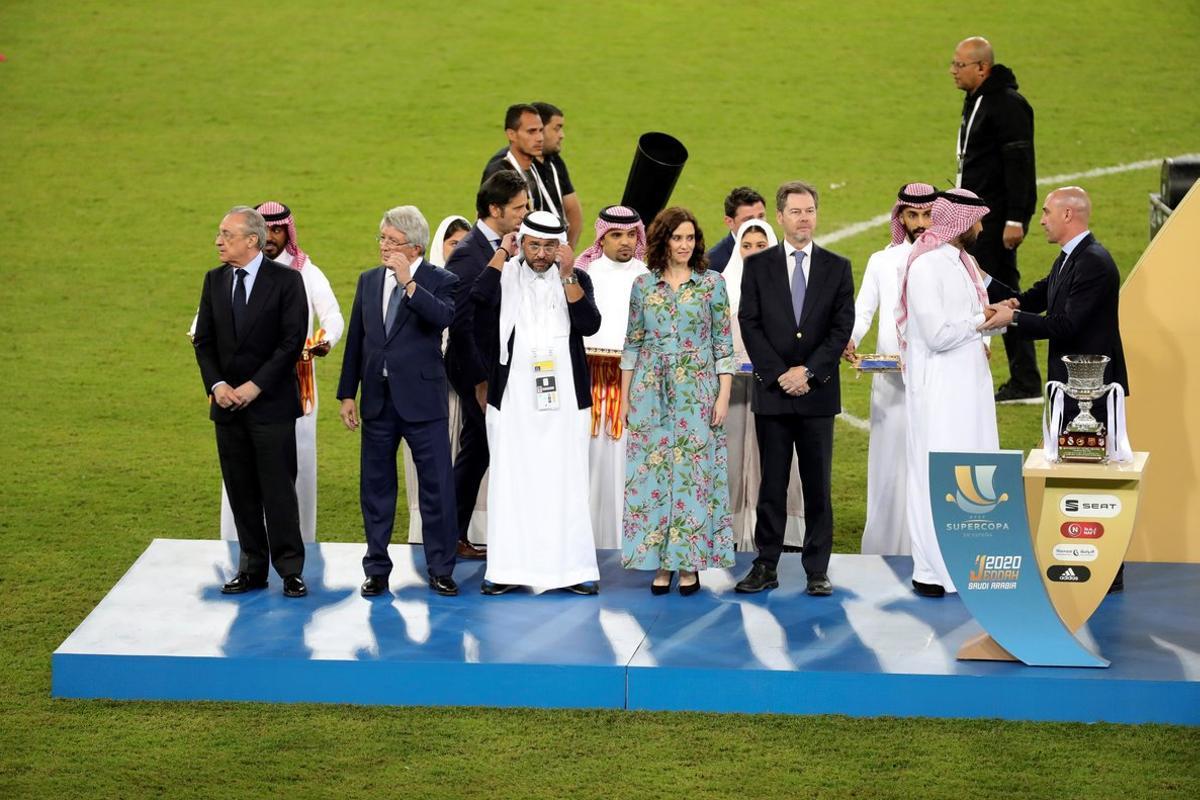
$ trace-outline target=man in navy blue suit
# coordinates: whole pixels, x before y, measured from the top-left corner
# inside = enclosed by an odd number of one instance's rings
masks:
[[[445,361],[450,383],[459,398],[462,424],[458,451],[454,465],[455,489],[457,501],[458,557],[476,559],[486,557],[486,549],[469,543],[468,536],[477,497],[490,460],[484,412],[487,402],[489,373],[499,354],[498,332],[499,318],[497,309],[473,301],[472,291],[477,279],[489,265],[499,267],[516,255],[515,235],[510,237],[506,246],[503,238],[518,231],[529,207],[525,179],[516,171],[502,170],[489,177],[479,188],[476,199],[477,223],[454,250],[445,267],[459,278],[460,286]]]
[[[735,234],[743,223],[750,219],[765,219],[765,200],[757,191],[749,186],[734,187],[724,201],[724,223],[730,232],[708,251],[709,268],[717,272],[723,272],[733,253]]]
[[[352,431],[360,427],[360,413],[355,401],[361,383],[361,425],[360,498],[368,551],[363,561],[366,578],[360,590],[364,597],[387,592],[392,563],[387,551],[393,531],[398,487],[396,458],[401,439],[407,442],[419,476],[419,502],[429,586],[440,595],[456,595],[459,591],[452,576],[457,538],[455,493],[449,441],[447,382],[441,351],[442,334],[453,318],[459,281],[453,274],[422,260],[430,236],[427,222],[415,206],[401,206],[389,210],[381,220],[379,240],[382,265],[363,272],[358,281],[345,347],[338,393],[342,422]]]

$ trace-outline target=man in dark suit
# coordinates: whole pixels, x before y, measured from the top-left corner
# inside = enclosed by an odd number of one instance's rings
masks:
[[[706,253],[709,260],[709,268],[722,274],[732,255],[735,242],[734,237],[742,224],[751,219],[765,219],[765,200],[757,191],[750,187],[743,186],[732,189],[724,201],[724,223],[730,232]]]
[[[459,592],[452,576],[457,538],[455,494],[449,443],[447,381],[441,354],[441,335],[452,319],[459,282],[454,275],[422,260],[430,236],[427,222],[415,206],[399,206],[388,211],[381,220],[379,240],[382,265],[363,272],[358,280],[338,389],[343,423],[351,430],[359,428],[360,418],[355,399],[361,383],[362,421],[360,495],[367,549],[363,564],[366,577],[361,587],[362,596],[375,596],[387,591],[392,562],[387,551],[393,531],[398,487],[396,459],[401,440],[406,440],[419,476],[419,499],[426,564],[431,588],[441,595],[455,595]]]
[[[237,528],[240,556],[237,575],[222,587],[223,594],[238,594],[267,587],[268,564],[272,564],[283,579],[284,595],[297,598],[308,593],[302,577],[305,553],[301,535],[295,482],[297,473],[295,420],[303,414],[294,369],[306,339],[308,302],[300,273],[263,257],[262,248],[268,237],[262,214],[247,206],[236,206],[222,219],[216,243],[222,264],[205,275],[193,342],[203,382],[210,395],[210,417],[214,423],[223,479]]]
[[[735,586],[738,592],[755,592],[777,587],[776,565],[782,551],[786,521],[786,499],[793,449],[797,457],[805,508],[805,534],[802,560],[807,576],[807,594],[829,596],[833,588],[827,574],[833,535],[831,480],[834,419],[841,409],[838,361],[852,333],[854,318],[854,292],[850,260],[816,246],[811,239],[817,220],[818,191],[806,182],[794,181],[781,185],[776,196],[777,220],[786,234],[780,245],[753,255],[745,262],[739,316],[743,339],[754,369],[753,404],[762,478],[759,494],[755,540],[759,553],[749,574]]]
[[[1104,377],[1106,383],[1117,382],[1128,396],[1129,385],[1119,328],[1119,296],[1121,281],[1119,271],[1112,257],[1089,231],[1091,204],[1087,193],[1080,187],[1065,187],[1049,192],[1044,203],[1040,222],[1049,242],[1061,245],[1060,252],[1047,276],[1019,295],[1006,287],[1000,287],[1001,302],[993,306],[996,312],[985,324],[984,329],[1007,328],[1009,333],[1031,340],[1048,339],[1047,374],[1050,380],[1067,383],[1067,370],[1061,358],[1065,355],[1104,355],[1110,358]],[[1078,402],[1067,395],[1064,399],[1064,420],[1072,420],[1078,413]],[[1093,405],[1092,414],[1100,422],[1107,425],[1107,409],[1104,403]],[[1109,591],[1123,590],[1123,564]]]
[[[1015,75],[1009,67],[996,63],[991,43],[981,37],[969,37],[957,45],[949,72],[965,96],[959,125],[957,178],[956,186],[975,192],[992,211],[983,219],[983,231],[969,251],[988,274],[1009,287],[1019,288],[1017,253],[1035,209],[1037,196],[1035,173],[1034,112],[1027,100],[1019,93]],[[1010,379],[998,389],[995,399],[998,403],[1041,397],[1042,385],[1032,341],[1007,333],[1003,338],[1009,367]],[[994,303],[998,298],[999,283],[988,289]]]
[[[445,363],[450,384],[458,396],[463,421],[458,453],[454,463],[454,481],[457,507],[458,555],[465,558],[484,558],[487,550],[469,543],[468,533],[480,486],[490,463],[484,415],[487,399],[489,372],[498,355],[498,312],[492,308],[481,306],[472,300],[472,289],[478,276],[489,264],[501,265],[517,254],[500,247],[501,238],[518,230],[529,206],[525,180],[515,171],[502,170],[489,177],[480,187],[476,199],[477,221],[473,229],[458,243],[445,267],[458,277],[460,284],[451,325]]]

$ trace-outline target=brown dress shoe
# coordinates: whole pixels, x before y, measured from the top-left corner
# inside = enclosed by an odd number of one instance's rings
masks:
[[[458,558],[470,560],[485,560],[487,556],[487,552],[486,545],[475,545],[468,541],[459,539],[455,553]]]

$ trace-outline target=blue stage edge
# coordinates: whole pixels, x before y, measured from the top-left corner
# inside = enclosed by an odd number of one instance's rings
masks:
[[[463,593],[454,599],[435,596],[426,588],[420,547],[393,546],[392,594],[370,599],[360,597],[362,545],[310,544],[305,574],[311,594],[303,599],[285,599],[275,575],[268,590],[230,597],[218,591],[237,563],[237,545],[215,541],[156,539],[104,599],[53,655],[53,693],[55,697],[619,709],[1200,724],[1200,564],[1128,564],[1125,593],[1107,598],[1084,631],[1096,650],[1113,663],[1109,669],[1034,668],[1014,663],[955,661],[961,642],[981,631],[955,596],[935,601],[915,597],[910,588],[910,558],[835,554],[829,570],[836,589],[832,598],[807,598],[799,555],[785,555],[779,568],[781,589],[758,595],[737,595],[732,587],[752,558],[742,553],[735,569],[702,572],[703,591],[692,597],[649,595],[650,574],[624,571],[615,551],[600,552],[601,590],[599,597],[580,597],[560,591],[485,597],[478,592],[484,564],[463,562],[454,573]]]

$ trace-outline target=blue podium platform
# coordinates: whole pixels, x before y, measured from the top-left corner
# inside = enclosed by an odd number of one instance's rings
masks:
[[[905,557],[835,555],[829,568],[836,592],[829,598],[806,597],[800,557],[786,554],[780,564],[781,589],[757,595],[737,595],[732,585],[750,564],[751,554],[739,554],[737,568],[704,572],[698,595],[654,597],[648,591],[649,574],[622,570],[616,551],[600,551],[602,593],[596,597],[523,591],[498,597],[479,595],[484,564],[464,561],[454,572],[463,594],[453,598],[437,597],[426,588],[420,547],[394,546],[391,595],[360,598],[362,545],[330,543],[309,546],[305,574],[311,593],[304,599],[285,599],[275,575],[268,590],[237,596],[221,596],[219,586],[236,569],[237,545],[218,541],[155,539],[107,596],[52,655],[55,697],[671,710],[1084,721],[1200,723],[1200,564],[1129,564],[1125,593],[1107,598],[1084,632],[1112,665],[1109,669],[1034,668],[1015,663],[955,661],[959,645],[981,631],[957,598],[920,599],[909,588],[911,561]]]

